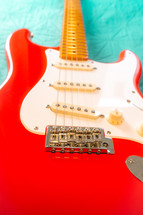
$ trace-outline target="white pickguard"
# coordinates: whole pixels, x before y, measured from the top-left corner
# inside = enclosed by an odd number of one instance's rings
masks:
[[[105,134],[112,132],[108,136],[133,140],[143,143],[143,138],[136,131],[137,127],[143,124],[143,100],[136,90],[133,81],[134,76],[137,69],[137,59],[134,53],[127,50],[126,55],[124,60],[120,62],[111,64],[101,63],[89,60],[89,63],[98,69],[90,71],[83,71],[61,70],[51,65],[61,61],[59,57],[59,52],[55,50],[49,49],[46,52],[47,60],[48,64],[45,73],[41,79],[27,95],[22,103],[20,115],[23,125],[31,132],[39,134],[45,134],[45,129],[47,125],[55,125],[55,121],[57,125],[73,126],[98,127],[105,129]],[[118,108],[123,113],[124,121],[121,125],[112,125],[104,118],[100,118],[95,120],[69,116],[65,116],[62,114],[56,114],[46,107],[46,106],[58,101],[59,102],[64,102],[81,106],[91,107],[107,117],[108,113],[114,108]],[[56,81],[86,82],[91,83],[102,89],[93,93],[72,91],[59,91],[59,96],[57,101],[58,90],[48,86]],[[131,103],[128,103],[127,100],[131,100]]]

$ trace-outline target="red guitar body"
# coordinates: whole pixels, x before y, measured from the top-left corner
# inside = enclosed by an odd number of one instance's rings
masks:
[[[0,214],[3,215],[53,215],[60,214],[64,215],[71,214],[95,214],[118,215],[124,214],[129,215],[139,215],[143,214],[143,183],[134,176],[128,169],[125,163],[126,159],[132,155],[143,156],[143,148],[142,144],[126,140],[114,139],[115,155],[75,154],[69,154],[51,153],[45,152],[45,136],[33,134],[25,129],[20,120],[20,108],[23,100],[27,94],[41,78],[45,71],[47,63],[45,52],[47,48],[36,45],[29,40],[30,36],[30,31],[23,29],[14,33],[10,40],[10,51],[13,64],[13,68],[11,76],[7,82],[0,91]],[[140,65],[136,78],[136,84],[138,83],[141,72]],[[7,53],[8,66],[10,71],[10,60]],[[124,53],[121,54],[120,59],[124,57]]]

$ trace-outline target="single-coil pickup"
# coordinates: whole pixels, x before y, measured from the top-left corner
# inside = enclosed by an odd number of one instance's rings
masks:
[[[85,62],[81,61],[81,62],[76,61],[70,62],[72,61],[63,61],[65,62],[61,61],[63,62],[58,62],[53,65],[54,66],[59,69],[72,70],[87,71],[91,71],[97,68],[96,67],[92,67],[94,66],[90,63],[92,62]]]
[[[73,105],[69,104],[59,103],[53,103],[50,107],[53,112],[67,115],[71,115],[77,117],[81,117],[93,119],[96,119],[100,117],[105,117],[99,113],[100,112],[94,110],[94,109],[88,107],[82,106]]]
[[[51,84],[49,85],[58,90],[69,90],[80,91],[84,91],[88,92],[95,91],[97,89],[99,89],[93,84],[85,83],[69,82],[65,81],[67,82],[61,81],[57,81],[59,82],[54,82],[52,86]]]

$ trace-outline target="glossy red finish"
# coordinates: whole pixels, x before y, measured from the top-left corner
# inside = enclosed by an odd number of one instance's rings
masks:
[[[29,39],[29,30],[23,29],[14,33],[10,41],[10,49],[13,62],[13,72],[11,78],[7,83],[0,91],[0,214],[5,215],[48,215],[46,214],[54,215],[81,214],[85,215],[94,214],[119,215],[123,214],[134,215],[138,215],[143,214],[143,183],[133,176],[127,168],[125,162],[128,156],[133,155],[143,156],[143,145],[134,142],[114,139],[115,155],[60,154],[61,153],[53,154],[45,152],[45,136],[36,135],[29,132],[24,128],[20,121],[19,114],[21,104],[24,98],[31,88],[36,84],[43,74],[47,65],[45,51],[48,47],[43,47],[33,44]],[[140,74],[141,67],[138,71]]]

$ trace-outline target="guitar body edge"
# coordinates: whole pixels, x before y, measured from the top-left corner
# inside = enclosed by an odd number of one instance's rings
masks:
[[[0,214],[15,215],[28,215],[33,214],[37,215],[58,214],[82,214],[86,215],[93,214],[104,214],[109,215],[130,214],[128,215],[142,214],[143,210],[142,200],[143,186],[141,182],[130,173],[126,166],[125,162],[128,157],[132,155],[143,156],[143,148],[141,144],[132,141],[116,139],[114,141],[115,155],[59,154],[51,154],[45,152],[45,136],[31,133],[25,129],[20,120],[20,108],[23,100],[27,94],[43,75],[45,71],[47,63],[45,53],[46,47],[42,47],[35,44],[29,40],[30,32],[25,28],[14,33],[10,38],[9,45],[6,49],[9,70],[10,74],[2,86],[0,93],[0,114],[1,118],[0,125],[0,140],[1,144],[0,149],[0,199],[1,203],[0,210]],[[135,76],[135,82],[137,86],[141,72],[141,68],[140,64]],[[120,60],[124,59],[125,50],[120,56]]]

